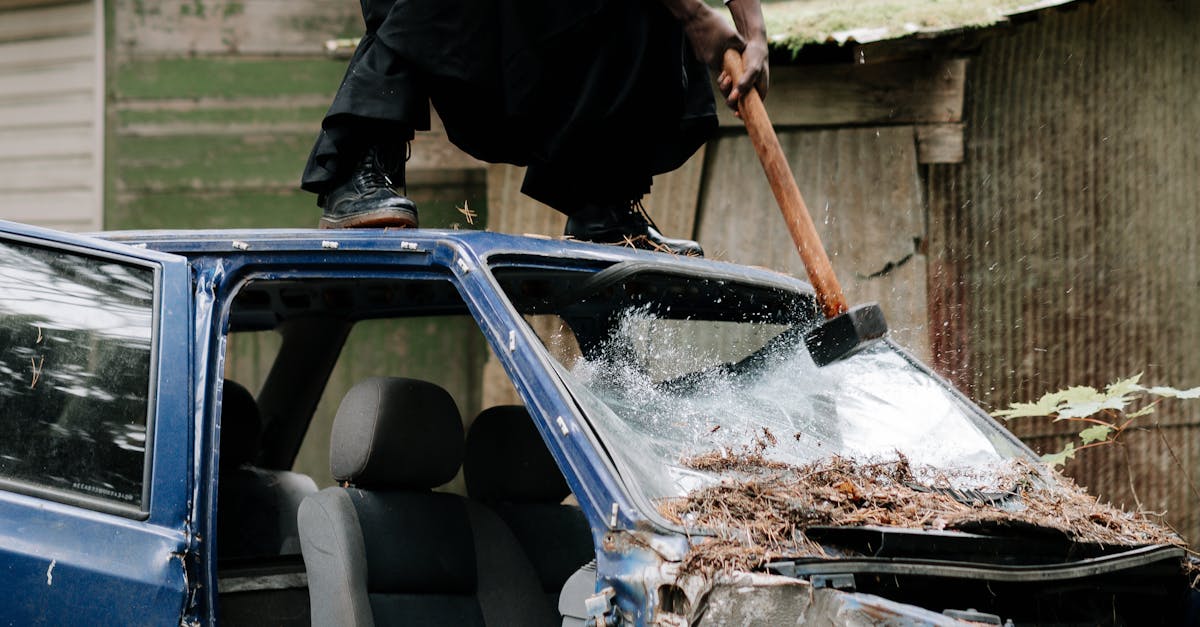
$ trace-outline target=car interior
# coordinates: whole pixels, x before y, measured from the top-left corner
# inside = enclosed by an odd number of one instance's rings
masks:
[[[346,624],[414,622],[461,625],[560,625],[559,594],[570,576],[595,558],[590,528],[530,415],[509,389],[495,405],[480,392],[488,347],[457,289],[446,277],[427,274],[384,278],[259,279],[241,286],[228,308],[227,358],[220,403],[216,541],[220,621],[227,624]]]

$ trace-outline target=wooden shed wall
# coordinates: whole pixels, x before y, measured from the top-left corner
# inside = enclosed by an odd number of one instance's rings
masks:
[[[103,37],[98,0],[55,4],[29,2],[0,4],[0,218],[71,231],[97,230],[101,227],[103,131]]]
[[[359,2],[351,0],[109,0],[110,62],[106,229],[152,228],[312,227],[320,216],[314,196],[298,189],[300,175],[324,114],[345,71],[348,60],[326,56],[326,40],[363,34]],[[479,330],[461,320],[418,320],[371,322],[357,326],[348,341],[297,462],[297,469],[329,486],[327,436],[338,401],[354,382],[374,374],[419,377],[447,387],[468,420],[480,410],[482,365],[487,349]],[[470,226],[456,208],[467,206],[478,215],[474,229],[485,225],[487,202],[484,165],[456,151],[437,129],[414,140],[412,160],[408,163],[408,192],[420,206],[423,227]],[[269,333],[234,337],[228,348],[227,375],[257,391],[278,346]]]
[[[930,212],[930,292],[933,303],[934,351],[940,367],[987,407],[997,408],[1069,385],[1102,385],[1141,372],[1146,383],[1182,386],[1200,385],[1200,208],[1200,109],[1194,104],[1200,89],[1196,36],[1200,23],[1200,0],[1114,0],[1078,5],[1074,11],[1045,11],[1036,22],[1013,27],[1010,35],[990,39],[969,66],[964,164],[928,166],[925,174]],[[1148,421],[1162,430],[1130,433],[1124,446],[1086,450],[1067,470],[1083,484],[1117,504],[1168,512],[1167,520],[1193,540],[1200,539],[1199,495],[1192,486],[1200,482],[1200,405],[1165,404]],[[1036,449],[1058,450],[1069,426],[1030,421],[1009,425]]]
[[[110,0],[111,48],[109,197],[106,207],[106,228],[266,227],[315,226],[319,213],[313,195],[298,191],[299,178],[324,114],[347,66],[346,60],[327,57],[325,42],[331,38],[360,36],[363,29],[358,1],[346,0]],[[466,203],[479,214],[486,210],[483,165],[451,148],[437,128],[414,142],[408,190],[421,206],[423,225],[446,226],[464,219],[455,209]]]
[[[925,214],[919,169],[925,163],[956,162],[961,158],[961,121],[966,61],[948,58],[908,60],[867,65],[836,64],[804,67],[784,66],[773,68],[768,110],[849,302],[880,301],[895,339],[923,359],[930,357],[926,299]],[[765,267],[803,277],[807,276],[741,121],[722,108],[720,132],[681,169],[656,178],[645,205],[667,235],[696,237],[705,246],[707,257]],[[518,196],[521,168],[494,166],[488,170],[489,205],[497,208],[489,224],[498,231],[560,235],[563,219],[547,208]]]
[[[928,357],[924,254],[921,249],[925,227],[913,127],[909,125],[857,129],[783,130],[779,137],[849,303],[880,302],[888,320],[891,336],[923,358]],[[709,163],[699,205],[698,235],[703,243],[718,257],[739,263],[764,266],[801,277],[807,276],[748,138],[741,131],[721,136],[709,146]]]
[[[1148,382],[1199,385],[1197,305],[1189,298],[1200,284],[1196,261],[1197,125],[1194,32],[1198,0],[1110,0],[1063,13],[1051,11],[989,43],[970,64],[967,110],[960,99],[966,64],[960,61],[776,69],[769,108],[852,301],[880,299],[900,340],[936,363],[985,405],[1000,406],[1066,384],[1098,384],[1144,370]],[[308,226],[318,217],[311,196],[296,191],[298,176],[320,118],[346,66],[325,57],[321,46],[327,38],[359,35],[358,4],[347,0],[270,0],[211,2],[188,0],[111,0],[107,228]],[[724,132],[680,171],[658,179],[648,205],[666,233],[697,235],[713,256],[801,274],[744,135],[728,117]],[[463,223],[455,208],[467,204],[481,216],[476,225],[514,233],[561,234],[562,216],[519,195],[520,168],[485,166],[462,156],[436,132],[418,137],[410,167],[410,192],[421,204],[423,225]],[[1133,434],[1127,447],[1092,451],[1073,467],[1079,479],[1116,501],[1132,505],[1128,468],[1139,478],[1171,466],[1172,454],[1194,473],[1199,456],[1195,409],[1170,405],[1160,415],[1173,450],[1154,434]],[[481,366],[484,349],[466,330],[420,326],[364,339],[372,347],[401,338],[418,354],[453,344],[466,347],[462,376],[447,382],[469,417],[477,407],[514,400],[494,362]],[[1146,508],[1170,506],[1174,522],[1193,537],[1200,536],[1192,494],[1184,481],[1139,483],[1138,494]],[[230,371],[251,380],[271,342],[233,343]],[[1029,425],[1013,425],[1035,445],[1058,446],[1063,436]],[[320,462],[312,451],[310,472],[321,479]],[[955,142],[965,122],[968,144]]]

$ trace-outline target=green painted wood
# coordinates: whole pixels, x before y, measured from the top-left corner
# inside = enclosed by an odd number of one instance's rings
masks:
[[[144,229],[313,227],[321,214],[314,195],[298,190],[299,178],[324,113],[344,73],[347,61],[326,59],[320,47],[326,37],[349,34],[359,8],[351,1],[306,0],[246,3],[222,2],[107,0],[109,30],[106,229]],[[295,468],[330,486],[328,467],[328,440],[332,417],[342,396],[357,381],[372,375],[411,376],[435,382],[450,390],[468,421],[480,410],[486,344],[473,319],[455,318],[363,322],[355,328],[325,393]],[[446,148],[444,138],[418,143],[406,193],[419,205],[422,226],[437,228],[482,228],[487,222],[486,185],[482,168],[451,169],[453,162],[437,158]],[[257,392],[279,347],[274,333],[235,335],[228,343],[225,374]],[[473,226],[459,210],[466,206],[475,214]],[[462,492],[461,478],[450,488]]]
[[[314,134],[328,107],[328,96],[320,94],[321,104],[314,106],[291,106],[286,99],[251,107],[237,107],[236,103],[247,100],[238,99],[226,106],[179,108],[116,108],[116,117],[119,132],[128,133],[131,126],[138,127],[161,126],[167,129],[199,124],[228,123],[273,125],[292,123],[310,124]]]
[[[217,54],[263,54],[276,55],[319,54],[328,38],[362,36],[363,28],[360,5],[354,0],[110,0],[118,6],[115,28],[119,36],[119,48],[122,55],[151,56],[166,55],[175,56]]]
[[[312,59],[272,58],[201,57],[197,58],[167,58],[127,60],[117,64],[113,96],[118,99],[271,97],[320,93],[333,94],[346,69],[346,62],[319,58]]]
[[[298,190],[269,192],[243,190],[224,192],[186,192],[120,195],[108,212],[105,228],[116,229],[246,228],[306,228],[315,226],[320,215],[315,196]],[[482,229],[486,227],[487,218],[485,192],[480,186],[471,190],[451,189],[411,189],[409,194],[418,205],[422,226],[430,228]],[[466,197],[468,206],[478,214],[475,225],[468,225],[458,209]]]
[[[121,190],[160,189],[169,190],[260,187],[296,186],[313,140],[313,135],[255,135],[239,137],[213,136],[149,137],[121,137],[116,163]]]
[[[316,226],[320,211],[317,207],[317,197],[299,190],[261,191],[242,190],[217,192],[193,191],[123,193],[115,197],[106,217],[104,228],[115,229],[163,228],[304,228]],[[480,229],[487,226],[487,204],[484,186],[474,186],[466,190],[456,187],[414,187],[408,191],[420,211],[421,227]],[[474,226],[469,224],[459,210],[465,203],[476,214]]]
[[[319,214],[311,195],[298,191],[264,192],[239,191],[214,193],[183,192],[177,193],[153,193],[129,196],[121,195],[108,210],[106,228],[112,229],[248,228],[283,227],[297,228],[315,226]]]

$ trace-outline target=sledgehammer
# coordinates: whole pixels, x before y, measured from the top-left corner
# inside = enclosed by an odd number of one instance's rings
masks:
[[[805,266],[817,300],[826,320],[806,333],[805,342],[814,361],[819,366],[823,366],[853,354],[884,336],[887,331],[887,325],[878,303],[869,303],[849,308],[820,239],[757,90],[751,89],[740,95],[739,111],[794,242]],[[729,48],[724,54],[724,69],[736,85],[743,73],[741,53]]]

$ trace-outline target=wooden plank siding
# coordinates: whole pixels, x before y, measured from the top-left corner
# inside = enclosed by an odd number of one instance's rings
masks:
[[[102,224],[102,145],[103,41],[97,2],[78,2],[48,6],[23,6],[0,10],[0,218],[73,231],[97,230]]]
[[[113,77],[109,84],[109,136],[107,228],[313,227],[320,215],[315,196],[298,190],[299,178],[325,112],[346,69],[347,60],[327,58],[323,46],[326,39],[363,34],[359,3],[352,0],[257,0],[246,2],[112,0],[110,19],[113,35],[110,53]],[[459,318],[365,322],[354,329],[321,402],[295,468],[329,486],[328,434],[339,400],[356,381],[377,374],[416,377],[439,383],[457,400],[466,421],[479,412],[485,344],[473,322]],[[408,167],[408,194],[419,204],[422,226],[483,228],[488,217],[485,166],[453,148],[437,124],[432,132],[418,135]],[[227,375],[257,391],[277,349],[277,338],[268,332],[235,336],[228,345]],[[457,208],[467,206],[478,215],[476,226],[467,225]]]
[[[868,64],[844,64],[774,67],[771,71],[771,85],[766,102],[773,124],[779,127],[812,126],[859,126],[952,123],[961,121],[967,59],[923,58],[922,59]],[[720,107],[719,113],[722,126],[741,127],[742,123],[725,107]]]
[[[340,0],[113,0],[116,8],[115,24],[120,34],[122,53],[127,56],[158,57],[162,55],[191,56],[227,55],[309,57],[321,54],[326,39],[362,36],[363,27],[359,3]]]
[[[1050,12],[984,44],[968,73],[965,157],[961,166],[927,166],[925,179],[929,197],[932,312],[937,363],[986,407],[997,408],[1070,385],[1101,385],[1142,372],[1148,384],[1200,386],[1200,248],[1200,176],[1200,109],[1194,105],[1200,84],[1195,33],[1200,26],[1200,1],[1121,0],[1082,5],[1069,12]],[[1118,504],[1167,512],[1167,521],[1193,541],[1200,539],[1200,513],[1193,485],[1200,484],[1200,406],[1167,403],[1143,423],[1164,425],[1165,432],[1132,433],[1123,446],[1087,450],[1068,466],[1070,475]],[[1074,425],[1027,420],[1009,425],[1037,449],[1057,451]]]
[[[926,296],[925,213],[918,163],[956,163],[962,159],[962,114],[968,60],[937,57],[866,65],[827,65],[773,68],[768,110],[829,252],[850,302],[880,301],[895,338],[923,359],[931,356]],[[700,239],[710,257],[766,267],[803,277],[807,276],[783,224],[777,206],[740,121],[722,106],[719,113],[722,132],[679,170],[656,178],[645,204],[665,234]],[[488,168],[489,206],[497,208],[489,224],[497,231],[559,236],[565,220],[551,209],[518,194],[524,169],[501,165]],[[512,393],[501,377],[487,377],[485,397],[512,400]],[[501,374],[498,365],[489,361],[488,373]]]
[[[107,210],[107,228],[259,227],[314,226],[319,215],[314,196],[298,191],[299,179],[320,122],[345,69],[345,61],[323,58],[164,57],[156,59],[140,56],[120,61],[112,93],[114,127],[109,175],[113,198]],[[408,163],[409,193],[420,206],[423,225],[439,228],[465,223],[457,208],[466,204],[485,220],[487,203],[483,165],[451,147],[439,125],[432,132],[420,134],[413,144],[413,159]]]
[[[780,141],[849,302],[877,301],[883,306],[893,338],[922,358],[929,357],[925,287],[924,214],[913,129],[909,126],[856,129],[792,130],[779,133]],[[739,263],[762,266],[803,277],[807,276],[748,138],[737,132],[724,134],[709,145],[709,163],[701,194],[698,233],[711,256]]]

